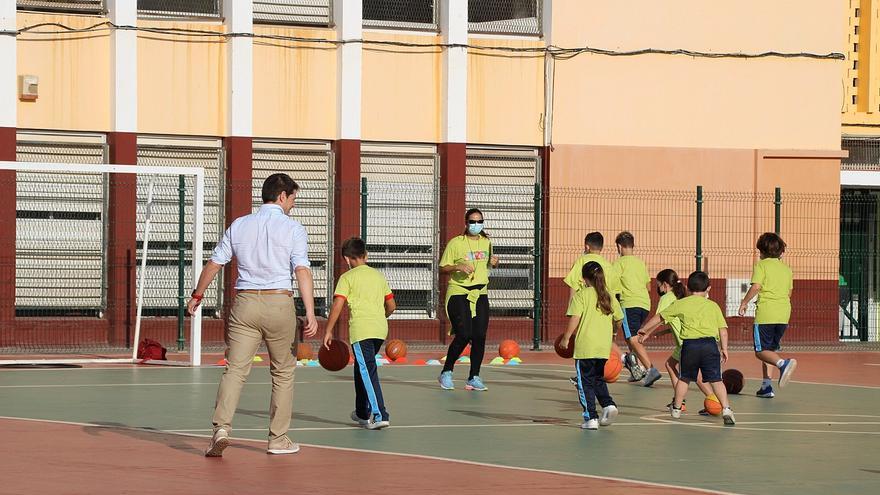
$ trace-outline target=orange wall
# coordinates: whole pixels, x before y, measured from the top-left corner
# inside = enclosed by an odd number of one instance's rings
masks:
[[[24,128],[92,131],[107,131],[110,127],[110,55],[109,33],[104,31],[85,35],[46,35],[26,33],[17,37],[17,75],[35,75],[39,77],[39,98],[33,102],[18,102],[18,128]],[[74,28],[84,28],[99,22],[101,18],[66,15],[53,15],[18,12],[16,25],[20,28],[41,23],[58,23]],[[57,32],[58,28],[49,26],[42,29]]]
[[[284,41],[256,40],[254,44],[254,98],[254,135],[260,137],[287,138],[335,139],[337,134],[336,119],[337,64],[336,47],[330,44],[296,43]],[[326,39],[336,39],[335,31],[331,29],[301,29],[279,26],[265,26],[255,25],[255,34]]]

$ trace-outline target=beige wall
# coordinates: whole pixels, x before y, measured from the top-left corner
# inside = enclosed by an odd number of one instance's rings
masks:
[[[490,50],[469,49],[468,61],[468,139],[470,143],[542,146],[543,141],[542,123],[544,92],[544,58],[542,54],[505,52]],[[469,44],[479,46],[497,46],[521,48],[543,47],[543,42],[537,40],[491,39],[470,37]]]
[[[653,55],[618,57],[585,54],[567,61],[557,61],[553,143],[639,146],[801,149],[839,149],[839,126],[843,92],[841,83],[842,61],[771,58],[753,60],[693,58],[685,56]],[[843,22],[828,22],[845,15],[843,2],[787,0],[781,1],[702,2],[697,0],[649,2],[589,2],[565,0],[553,4],[553,43],[560,46],[587,46],[624,51],[651,48],[720,52],[758,52],[769,51],[826,53],[843,51]]]
[[[362,90],[362,136],[364,140],[379,141],[439,142],[440,137],[440,100],[442,91],[441,52],[440,48],[418,48],[372,45],[366,44],[363,49]],[[439,36],[408,35],[369,30],[364,32],[364,40],[379,40],[418,44],[436,44],[441,42]]]
[[[108,31],[94,33],[71,35],[45,35],[30,33],[19,35],[17,43],[17,75],[34,75],[39,77],[39,98],[33,102],[18,102],[18,128],[24,128],[90,131],[107,131],[110,127],[110,48]],[[18,28],[43,23],[58,23],[74,28],[85,28],[98,22],[97,18],[91,17],[18,12],[17,22]],[[56,27],[46,26],[43,31],[59,31]]]
[[[336,119],[337,64],[336,47],[331,44],[297,43],[267,40],[254,40],[254,135],[258,137],[288,138],[335,139],[337,134]],[[265,26],[255,25],[255,34],[327,39],[335,39],[335,32],[330,29],[300,29],[278,26]]]
[[[225,121],[227,112],[226,45],[222,38],[172,36],[138,32],[138,131],[145,133],[222,136],[226,133]],[[141,19],[138,26],[207,30],[221,33],[225,31],[222,25],[210,23],[193,24],[162,21],[150,21]]]

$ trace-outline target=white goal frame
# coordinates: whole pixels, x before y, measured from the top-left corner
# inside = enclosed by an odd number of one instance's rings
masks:
[[[193,205],[194,213],[192,260],[192,287],[196,286],[203,267],[205,173],[201,167],[177,167],[106,164],[89,164],[22,162],[0,161],[0,170],[37,172],[90,173],[104,173],[141,175],[184,176],[193,177],[195,182]],[[17,360],[0,359],[0,364],[43,364],[47,365],[56,364],[143,363],[136,357],[141,319],[143,284],[137,283],[137,316],[135,324],[135,334],[132,344],[132,358],[21,359]],[[191,318],[189,361],[165,361],[149,360],[149,364],[164,364],[188,366],[201,366],[201,342],[202,310],[200,305]],[[147,257],[149,230],[145,231],[144,261]],[[142,269],[140,283],[145,273]]]

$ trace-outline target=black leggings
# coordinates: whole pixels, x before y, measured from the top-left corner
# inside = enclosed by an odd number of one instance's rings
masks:
[[[453,330],[454,338],[449,347],[443,371],[452,371],[455,363],[469,342],[471,344],[470,369],[469,379],[479,375],[480,370],[485,351],[485,347],[489,318],[489,304],[487,295],[481,295],[476,304],[476,316],[471,317],[470,302],[466,295],[450,296],[447,306],[447,311]]]

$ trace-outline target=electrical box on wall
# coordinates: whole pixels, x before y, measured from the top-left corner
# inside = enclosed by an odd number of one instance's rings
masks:
[[[38,97],[38,88],[39,80],[38,76],[32,75],[19,75],[19,99],[22,101],[36,101]]]

